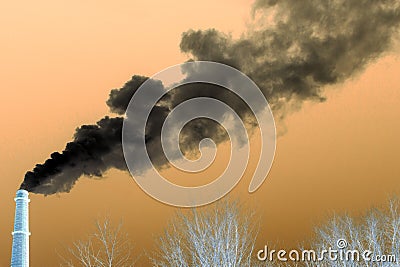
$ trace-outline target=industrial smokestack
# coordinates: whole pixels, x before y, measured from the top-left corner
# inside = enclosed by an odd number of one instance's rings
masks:
[[[29,238],[30,234],[29,229],[29,213],[28,206],[30,201],[28,197],[29,193],[25,190],[18,190],[15,197],[16,206],[14,227],[14,231],[12,233],[13,237],[12,254],[11,263],[11,267],[29,267]]]

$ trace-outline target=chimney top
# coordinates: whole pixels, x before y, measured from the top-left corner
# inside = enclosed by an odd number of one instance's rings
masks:
[[[29,194],[29,192],[23,189],[21,189],[17,191],[16,196],[16,197],[27,198]]]

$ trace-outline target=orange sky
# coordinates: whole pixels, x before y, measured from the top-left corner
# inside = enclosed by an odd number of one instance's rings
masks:
[[[2,125],[0,144],[0,176],[3,182],[0,190],[0,267],[9,266],[14,210],[13,198],[25,172],[46,159],[51,152],[63,149],[76,127],[84,123],[93,123],[108,112],[105,102],[111,89],[120,87],[134,74],[151,75],[164,68],[183,61],[187,58],[179,52],[180,34],[189,28],[202,29],[213,27],[238,35],[245,26],[252,1],[204,1],[193,3],[175,0],[166,2],[158,1],[112,1],[38,1],[25,3],[8,1],[0,4],[0,49],[1,53],[0,70],[1,87],[0,110]],[[398,154],[400,150],[400,78],[398,74],[400,67],[400,49],[398,48],[367,68],[364,72],[352,80],[327,90],[328,101],[320,104],[307,103],[304,108],[285,119],[286,133],[278,139],[276,158],[270,174],[263,186],[254,194],[243,193],[241,187],[248,187],[248,176],[233,194],[256,208],[262,219],[258,245],[262,247],[265,241],[279,241],[289,247],[310,236],[312,228],[333,212],[348,212],[355,215],[362,213],[373,205],[382,205],[390,195],[400,192]],[[155,236],[160,234],[177,209],[158,203],[141,191],[128,174],[114,170],[109,172],[106,179],[97,181],[82,178],[71,193],[45,197],[31,194],[31,266],[58,266],[58,252],[75,240],[81,238],[92,229],[93,220],[107,213],[116,221],[122,219],[139,252],[143,249],[151,250]]]

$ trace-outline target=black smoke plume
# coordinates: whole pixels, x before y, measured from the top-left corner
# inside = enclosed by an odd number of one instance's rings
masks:
[[[189,30],[183,34],[180,46],[181,50],[192,55],[194,59],[216,61],[228,64],[237,68],[248,75],[263,91],[276,115],[284,116],[288,106],[299,108],[305,100],[324,101],[323,86],[342,82],[363,69],[370,61],[377,58],[390,47],[394,34],[399,32],[400,14],[400,2],[396,0],[329,0],[325,1],[313,0],[300,1],[296,0],[257,0],[254,5],[254,15],[260,17],[255,25],[240,38],[235,40],[228,35],[213,29],[201,31]]]
[[[248,75],[260,87],[267,99],[277,119],[283,118],[288,110],[299,109],[304,101],[325,101],[323,88],[327,85],[340,83],[362,71],[368,63],[377,58],[390,48],[399,31],[400,17],[400,2],[396,0],[304,0],[256,0],[254,7],[255,23],[238,39],[214,29],[196,31],[191,29],[183,34],[180,46],[181,50],[197,60],[207,60],[224,63],[235,67]],[[105,117],[94,125],[85,125],[77,128],[73,141],[69,142],[62,153],[55,152],[42,164],[38,164],[33,170],[26,173],[22,188],[35,193],[50,194],[69,191],[81,176],[101,177],[105,171],[111,168],[126,169],[121,146],[121,132],[123,117]],[[208,96],[220,99],[232,106],[245,119],[249,109],[242,102],[229,95],[228,91],[215,86],[199,87],[192,85],[192,91],[187,88],[178,88],[163,98],[159,105],[153,108],[146,130],[146,144],[153,162],[158,166],[162,166],[167,162],[161,151],[160,134],[162,123],[172,108],[184,100],[198,96]],[[212,137],[217,143],[226,139],[224,132],[217,126],[203,120],[199,120],[183,130],[184,149],[195,149],[198,141],[206,137]],[[121,88],[112,90],[107,104],[111,111],[120,115],[124,114],[130,99],[137,89],[147,78],[140,76],[135,76]],[[160,82],[152,81],[161,91],[163,86]]]

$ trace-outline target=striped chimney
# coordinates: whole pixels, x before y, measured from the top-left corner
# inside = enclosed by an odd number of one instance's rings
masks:
[[[13,238],[12,252],[11,263],[11,267],[29,267],[29,238],[30,234],[29,229],[29,212],[28,207],[30,201],[28,197],[29,193],[25,190],[18,190],[16,194],[15,202],[16,202],[15,218],[14,225],[14,231],[12,232]]]

